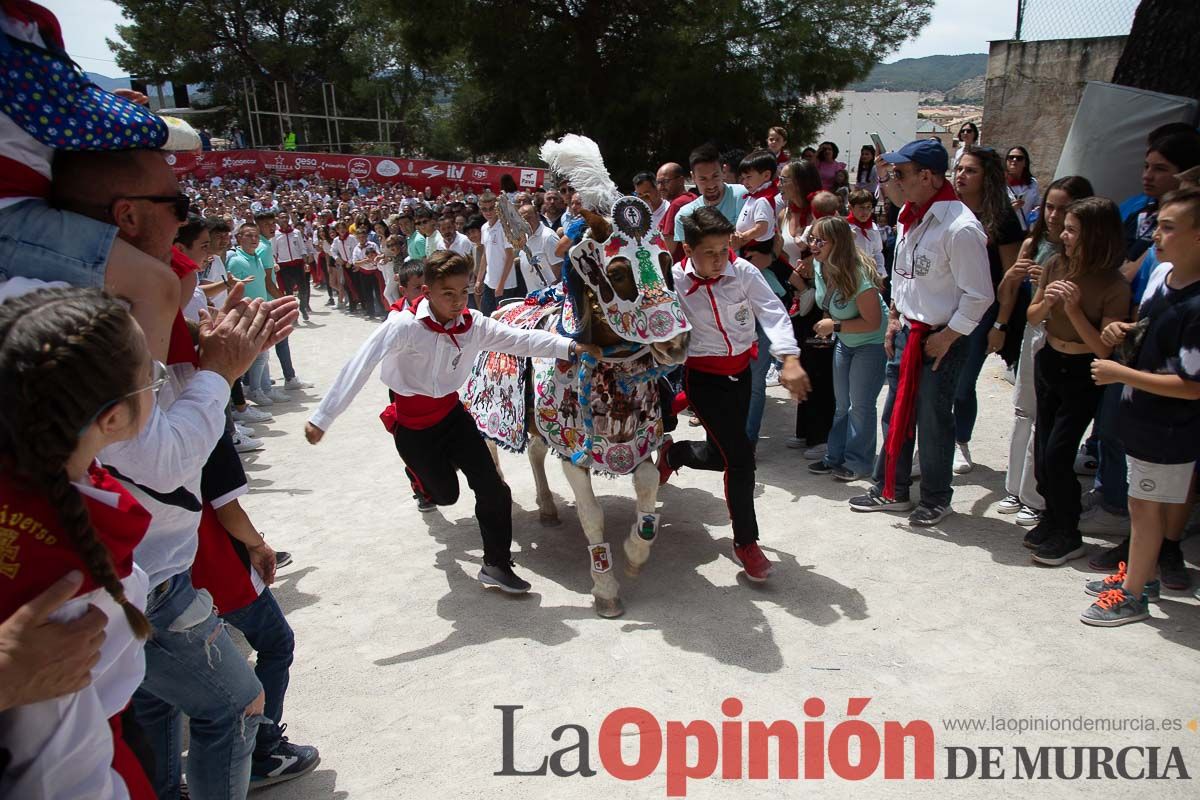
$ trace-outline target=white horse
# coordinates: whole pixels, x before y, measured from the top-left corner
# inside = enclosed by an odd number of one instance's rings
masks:
[[[484,352],[477,360],[463,398],[496,456],[496,441],[513,450],[526,450],[534,473],[540,522],[550,527],[561,523],[546,476],[545,459],[551,448],[562,457],[564,473],[575,497],[578,516],[587,539],[595,609],[601,617],[618,617],[624,613],[610,545],[606,542],[604,513],[592,489],[592,472],[632,476],[636,495],[636,517],[623,544],[626,575],[635,577],[647,561],[661,521],[656,509],[659,475],[652,458],[664,438],[658,377],[684,360],[690,327],[683,318],[667,320],[679,306],[670,282],[669,257],[651,261],[659,279],[646,269],[645,247],[661,254],[657,237],[630,258],[618,254],[598,264],[596,242],[609,241],[612,228],[604,218],[585,210],[593,247],[572,249],[570,264],[575,271],[574,302],[537,306],[530,304],[503,307],[493,316],[510,324],[572,331],[578,340],[602,346],[606,356],[598,363],[570,364],[549,359],[521,359]],[[656,331],[657,341],[632,341],[624,318],[612,311],[618,305],[637,308],[645,297],[650,300],[638,310]],[[499,408],[489,401],[496,381],[518,386],[529,407]]]

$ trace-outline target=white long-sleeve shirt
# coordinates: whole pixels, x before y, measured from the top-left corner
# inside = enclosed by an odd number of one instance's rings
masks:
[[[883,278],[887,278],[881,231],[873,222],[866,233],[856,223],[850,226],[854,237],[856,246],[861,250],[875,263],[877,272]]]
[[[172,365],[172,381],[163,387],[147,425],[136,438],[109,446],[100,452],[99,459],[108,469],[121,473],[117,476],[139,503],[152,514],[152,522],[144,538],[135,550],[135,561],[148,574],[151,588],[191,568],[197,550],[200,513],[200,486],[201,472],[225,427],[224,409],[229,400],[230,386],[223,377],[212,371],[194,371],[190,365]]]
[[[891,279],[893,305],[905,320],[922,322],[934,327],[946,326],[963,335],[970,335],[994,301],[986,247],[987,237],[975,215],[959,200],[933,202],[923,219],[910,230],[898,222],[896,251]]]
[[[358,243],[356,237],[348,236],[344,239],[336,235],[330,247],[330,254],[334,259],[339,259],[349,265],[353,263],[353,252]]]
[[[463,312],[472,316],[471,328],[451,335],[430,330],[421,320],[432,317],[427,299],[422,299],[415,314],[393,310],[342,369],[309,422],[326,432],[337,417],[344,412],[381,361],[380,380],[397,395],[418,395],[439,398],[456,392],[466,381],[478,353],[487,350],[523,356],[569,358],[572,340],[550,332],[518,329],[493,320],[472,309]],[[463,322],[462,314],[450,327]]]
[[[688,348],[688,356],[737,356],[749,349],[757,340],[756,321],[761,324],[770,342],[770,352],[776,358],[800,354],[786,309],[754,265],[738,256],[727,263],[718,282],[698,285],[695,280],[696,274],[690,258],[673,267],[675,287],[685,314],[693,327]]]
[[[276,263],[280,264],[303,260],[308,254],[308,249],[305,244],[302,231],[293,228],[289,231],[278,230],[272,240],[273,251]]]

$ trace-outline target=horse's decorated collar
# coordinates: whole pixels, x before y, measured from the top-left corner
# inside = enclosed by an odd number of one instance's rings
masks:
[[[647,204],[638,197],[626,196],[617,201],[613,208],[614,231],[604,244],[586,238],[570,250],[569,257],[573,270],[591,291],[609,327],[624,340],[645,343],[666,341],[692,328],[681,310],[678,298],[668,285],[666,278],[671,268],[671,259],[664,247],[661,233],[652,227],[652,214]],[[619,277],[615,286],[613,279],[621,273],[608,271],[620,260],[629,266],[632,286]]]

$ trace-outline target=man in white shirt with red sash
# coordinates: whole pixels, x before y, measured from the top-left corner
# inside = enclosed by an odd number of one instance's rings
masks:
[[[909,523],[925,527],[936,525],[951,513],[954,435],[952,407],[958,377],[968,354],[965,337],[971,333],[994,301],[986,249],[987,237],[975,215],[958,199],[945,177],[949,156],[938,140],[917,140],[879,158],[879,179],[893,204],[902,205],[897,228],[897,240],[892,278],[892,304],[886,336],[888,394],[881,416],[884,446],[876,462],[872,490],[849,501],[853,511],[911,511]],[[922,495],[916,509],[909,496],[915,427],[919,442]]]

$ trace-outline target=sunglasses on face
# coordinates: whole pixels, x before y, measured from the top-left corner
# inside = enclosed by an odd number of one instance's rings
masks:
[[[826,241],[818,237],[810,235],[807,240],[809,246],[815,250],[820,249],[826,244]]]
[[[1025,161],[1025,157],[1023,155],[1016,154],[1007,156],[1007,161],[1012,162],[1021,162]]]
[[[158,204],[164,204],[169,203],[174,205],[174,213],[177,220],[181,222],[187,221],[190,204],[190,198],[185,194],[181,192],[173,195],[139,195],[114,198],[114,203],[118,200],[142,200]]]

